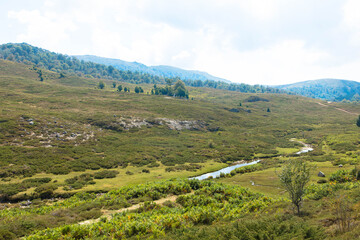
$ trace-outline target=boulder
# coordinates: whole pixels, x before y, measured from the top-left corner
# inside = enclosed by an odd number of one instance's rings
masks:
[[[323,172],[319,171],[318,176],[319,177],[325,177],[325,174]]]
[[[340,168],[342,168],[344,166],[341,164],[337,166]]]

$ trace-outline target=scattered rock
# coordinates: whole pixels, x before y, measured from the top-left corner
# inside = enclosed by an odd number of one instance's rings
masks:
[[[34,123],[35,122],[31,121],[30,120],[29,125],[34,125]]]
[[[232,112],[240,112],[240,110],[236,108],[233,108],[228,111]]]
[[[31,205],[33,203],[29,200],[28,200],[24,202],[22,202],[21,201],[20,206],[26,207]]]
[[[342,168],[344,166],[341,164],[337,167]]]
[[[318,176],[319,177],[325,177],[325,174],[323,172],[319,171]]]

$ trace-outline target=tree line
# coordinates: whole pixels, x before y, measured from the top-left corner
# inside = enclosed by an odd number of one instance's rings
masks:
[[[0,45],[0,59],[19,62],[36,66],[37,68],[41,68],[57,72],[62,76],[65,74],[74,74],[81,77],[89,77],[101,79],[112,79],[137,84],[143,83],[152,84],[168,84],[170,82],[177,82],[181,79],[179,77],[169,78],[153,75],[147,73],[118,70],[112,66],[108,66],[91,62],[81,60],[81,61],[74,57],[69,56],[52,52],[24,43],[17,44],[11,43]],[[212,80],[204,80],[206,81],[186,79],[182,81],[186,86],[199,87],[204,87],[249,93],[284,93],[285,91],[279,89],[258,85],[253,85],[221,82]],[[154,89],[154,94],[161,94],[166,95],[173,94],[168,87],[167,89]],[[187,95],[183,93],[177,93],[183,95]]]

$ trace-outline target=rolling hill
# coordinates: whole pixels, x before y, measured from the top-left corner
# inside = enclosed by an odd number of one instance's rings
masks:
[[[356,101],[360,99],[360,82],[338,79],[319,79],[317,80],[312,80],[295,83],[291,84],[274,86],[273,87],[295,93],[296,94],[308,97],[322,99],[332,101],[340,101],[345,100]]]
[[[89,61],[100,64],[103,64],[108,66],[112,66],[120,70],[125,71],[136,71],[144,73],[148,73],[154,75],[167,78],[174,78],[178,77],[183,80],[200,80],[204,81],[207,80],[211,80],[225,82],[230,83],[230,81],[228,80],[213,76],[205,72],[198,71],[194,70],[186,70],[179,68],[164,65],[156,66],[147,66],[143,64],[136,62],[129,62],[117,59],[106,58],[90,55],[77,55],[73,56],[80,60]]]
[[[143,75],[130,72],[126,80],[120,78],[124,72],[99,64],[81,61],[50,52],[15,45],[2,51],[11,61],[0,59],[0,239],[216,239],[261,239],[268,236],[277,239],[357,239],[360,234],[359,219],[360,174],[357,166],[360,162],[360,132],[355,123],[360,112],[360,105],[356,103],[336,102],[331,103],[296,95],[231,91],[205,87],[186,87],[192,97],[188,99],[148,94],[155,85],[142,80]],[[303,160],[313,166],[301,209],[303,215],[295,216],[288,195],[278,177],[279,169],[290,160]],[[187,178],[221,169],[235,163],[261,159],[261,163],[238,169],[217,179],[200,181]],[[345,232],[338,231],[338,206],[346,206],[351,228]],[[303,146],[300,142],[311,145],[314,151],[302,154],[296,154]],[[132,90],[130,92],[118,91],[113,87],[114,82]],[[141,86],[145,93],[135,93],[134,88]],[[97,88],[99,81],[104,81],[104,89]],[[318,177],[319,170],[327,177]],[[157,87],[165,87],[160,82]]]

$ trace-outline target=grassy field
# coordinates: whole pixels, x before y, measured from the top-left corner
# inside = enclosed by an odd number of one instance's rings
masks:
[[[206,88],[189,88],[189,100],[147,94],[154,86],[143,84],[144,94],[134,94],[134,84],[115,82],[131,89],[130,93],[118,92],[111,86],[113,81],[104,79],[105,89],[97,89],[99,79],[69,76],[62,78],[56,73],[43,70],[44,82],[39,81],[38,75],[31,66],[0,60],[0,196],[3,201],[20,201],[31,198],[36,204],[29,211],[18,208],[18,203],[12,204],[9,211],[1,210],[8,227],[0,229],[15,233],[18,221],[28,221],[35,225],[22,232],[16,232],[17,237],[30,234],[29,229],[37,230],[49,227],[53,228],[101,216],[101,210],[107,203],[94,206],[82,199],[81,194],[106,192],[129,186],[136,188],[142,183],[149,183],[175,178],[182,179],[220,169],[240,160],[250,161],[261,157],[261,167],[255,171],[214,180],[227,187],[245,187],[254,192],[264,194],[275,201],[270,204],[266,203],[262,212],[245,214],[237,217],[246,219],[257,218],[259,214],[270,213],[258,221],[275,222],[284,217],[290,222],[309,222],[314,226],[319,226],[324,234],[330,238],[347,237],[346,233],[336,233],[337,219],[331,209],[327,209],[322,201],[336,202],[336,194],[345,195],[357,199],[357,183],[346,183],[332,195],[327,193],[325,188],[333,189],[329,182],[331,175],[339,170],[352,170],[360,162],[360,131],[355,124],[360,106],[353,103],[330,103],[293,95],[279,94],[257,94],[233,92]],[[292,214],[286,193],[280,184],[275,171],[280,171],[283,163],[292,158],[303,159],[315,166],[311,175],[312,193],[305,198],[304,215],[299,221],[287,217]],[[58,213],[55,206],[51,211],[45,207],[57,205],[49,200],[53,197],[68,197],[75,193],[80,193],[69,199],[71,207],[69,211]],[[112,203],[111,208],[118,209],[134,203],[157,199],[147,196],[136,200],[132,198],[120,203]],[[304,145],[290,140],[295,138],[313,146],[314,151],[299,156],[295,155]],[[191,229],[199,235],[202,228],[211,236],[211,228],[191,223]],[[114,177],[98,179],[94,176],[116,170]],[[317,175],[319,171],[325,172],[327,183],[319,184]],[[251,96],[258,96],[269,101],[247,102]],[[221,230],[226,219],[211,220]],[[53,219],[56,223],[50,226],[39,223],[49,221]],[[216,195],[208,199],[212,204],[219,200]],[[353,212],[353,225],[357,224],[358,216]],[[31,212],[37,206],[45,213]],[[176,211],[182,212],[182,206],[175,205]],[[94,211],[87,216],[80,214],[87,211]],[[243,227],[248,227],[252,224],[246,220]],[[169,236],[177,237],[175,229]],[[357,234],[353,229],[349,239]],[[318,217],[314,216],[316,212],[322,213]],[[180,230],[186,235],[188,230]],[[58,198],[58,202],[67,202]],[[60,216],[54,220],[56,214]]]

